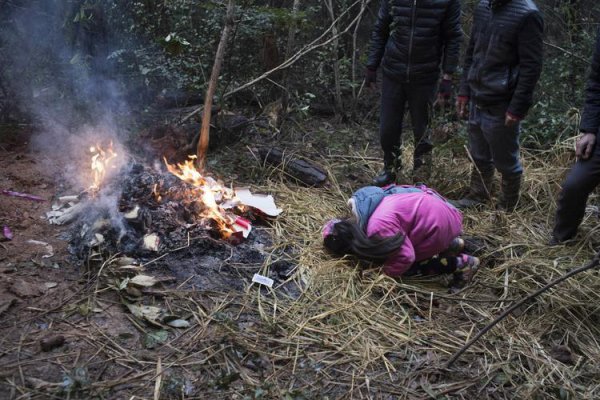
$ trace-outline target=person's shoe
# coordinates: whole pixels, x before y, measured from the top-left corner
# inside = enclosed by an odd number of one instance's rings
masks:
[[[464,249],[465,245],[465,243],[463,239],[459,237],[455,237],[450,244],[447,249],[443,252],[444,256],[449,257],[455,257],[462,253]]]
[[[388,185],[395,182],[396,178],[396,174],[394,171],[387,169],[383,169],[373,180],[373,185],[381,187]]]
[[[561,245],[562,243],[559,239],[554,236],[552,236],[548,242],[548,246],[552,246],[550,247]]]
[[[461,209],[474,208],[485,204],[485,201],[467,196],[461,199],[457,200],[448,200],[448,202],[458,209]]]
[[[480,264],[480,260],[476,257],[464,254],[458,257],[459,261],[456,271],[453,273],[459,276],[461,280],[466,281],[470,281],[478,270]]]

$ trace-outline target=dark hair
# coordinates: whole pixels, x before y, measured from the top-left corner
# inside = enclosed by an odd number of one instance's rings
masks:
[[[387,237],[374,236],[368,237],[363,229],[361,229],[357,223],[348,220],[344,220],[335,224],[332,229],[331,233],[324,238],[324,245],[328,250],[337,255],[353,254],[359,257],[370,261],[383,262],[398,250],[404,241],[404,235],[399,233],[395,236]]]

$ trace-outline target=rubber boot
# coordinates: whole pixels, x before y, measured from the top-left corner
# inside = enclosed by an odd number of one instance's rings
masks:
[[[515,175],[503,175],[501,185],[501,198],[499,204],[499,208],[508,212],[512,212],[516,207],[518,203],[519,199],[522,180],[522,174],[517,174]]]
[[[482,204],[490,200],[491,197],[494,175],[494,170],[492,169],[488,171],[479,171],[475,168],[472,168],[470,182],[469,193],[462,199],[455,201],[450,201],[455,207],[461,209],[474,207]]]

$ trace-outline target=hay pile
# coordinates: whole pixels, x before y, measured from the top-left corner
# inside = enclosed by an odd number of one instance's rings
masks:
[[[488,208],[465,212],[465,234],[481,239],[485,244],[480,255],[483,267],[471,284],[457,293],[450,294],[442,278],[418,278],[395,280],[383,276],[377,268],[361,270],[353,259],[335,259],[326,254],[321,245],[320,229],[325,219],[346,214],[345,203],[353,188],[339,185],[335,179],[352,162],[376,171],[378,163],[362,154],[355,154],[342,161],[338,157],[328,165],[333,177],[331,187],[325,189],[289,188],[282,182],[271,182],[267,190],[275,195],[285,212],[274,227],[279,246],[297,250],[299,267],[293,277],[306,288],[299,299],[288,299],[274,292],[254,291],[255,299],[265,320],[277,326],[280,346],[271,348],[272,356],[289,360],[269,380],[277,386],[287,385],[303,395],[336,398],[442,398],[446,395],[461,398],[599,398],[600,366],[595,362],[600,356],[598,313],[600,282],[597,270],[580,274],[544,294],[502,322],[480,340],[450,369],[446,369],[445,362],[474,335],[514,301],[521,299],[572,268],[585,264],[594,254],[600,240],[596,208],[589,205],[579,239],[574,246],[547,247],[554,216],[556,196],[565,173],[572,162],[572,141],[557,144],[551,151],[524,154],[525,174],[524,194],[517,212],[508,214]],[[437,151],[435,172],[431,185],[450,198],[456,198],[465,193],[470,165],[463,149],[447,145]],[[593,195],[588,204],[595,205],[597,198]]]

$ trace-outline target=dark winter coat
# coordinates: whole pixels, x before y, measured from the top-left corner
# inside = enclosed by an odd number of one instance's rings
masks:
[[[533,92],[541,72],[543,53],[543,18],[532,0],[511,0],[493,10],[489,7],[489,0],[481,0],[475,10],[471,38],[465,56],[464,71],[458,95],[470,97],[480,107],[499,108],[521,118],[526,115],[533,102]]]
[[[580,125],[580,129],[582,132],[598,134],[600,126],[600,29],[597,36],[590,74],[588,78],[586,89],[585,103]]]
[[[440,73],[440,64],[444,73],[453,73],[457,67],[462,33],[460,25],[460,0],[381,0],[378,16],[372,33],[367,68],[376,69],[381,65],[384,75],[398,82],[431,83],[436,82]]]

